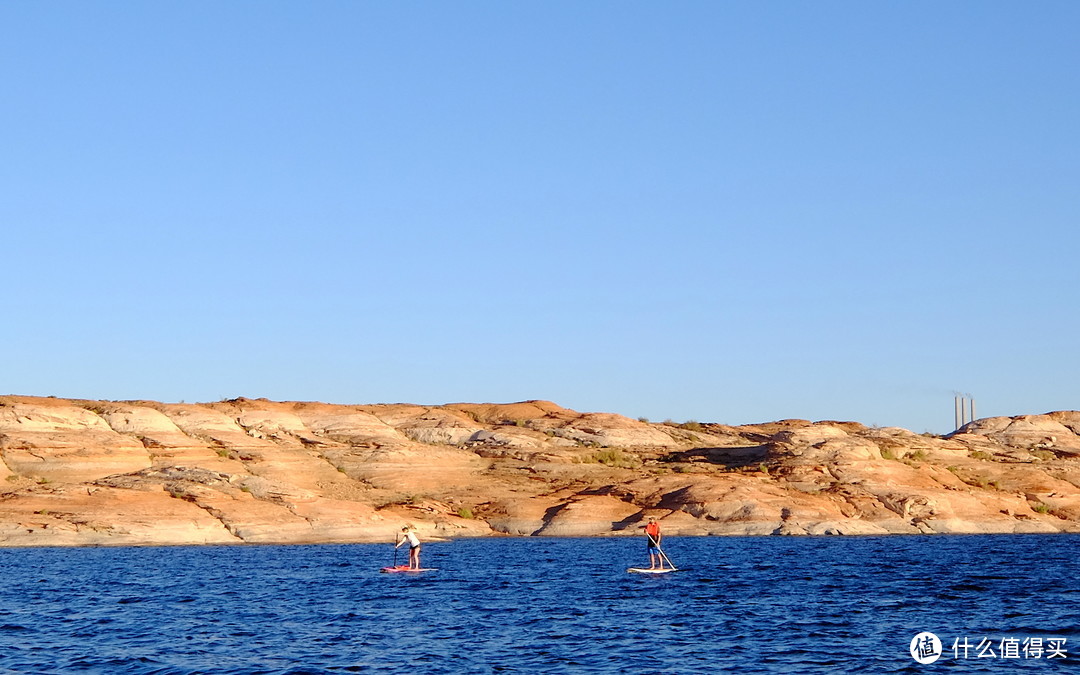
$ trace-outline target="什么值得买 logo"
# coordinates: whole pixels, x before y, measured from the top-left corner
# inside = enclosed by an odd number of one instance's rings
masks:
[[[1067,659],[1066,638],[1048,637],[1004,637],[999,640],[983,637],[975,641],[966,636],[955,638],[951,644],[951,658],[955,660],[972,658],[1015,659]],[[932,632],[920,632],[910,642],[909,651],[913,659],[921,664],[931,664],[945,656],[945,651],[939,638]]]
[[[914,637],[910,643],[909,650],[913,659],[922,664],[928,664],[933,663],[939,659],[942,654],[942,645],[940,640],[934,633],[928,632],[921,632]]]

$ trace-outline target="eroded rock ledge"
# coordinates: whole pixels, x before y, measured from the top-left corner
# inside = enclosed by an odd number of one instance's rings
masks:
[[[168,404],[149,401],[94,401],[8,396],[0,398],[0,546],[46,546],[390,541],[404,522],[415,524],[426,537],[515,535],[594,536],[638,533],[637,525],[648,516],[660,517],[668,534],[703,535],[1078,532],[1080,527],[1080,411],[976,420],[948,437],[920,435],[899,428],[869,428],[856,423],[789,420],[757,425],[651,423],[606,413],[579,413],[542,400],[510,404],[349,405],[240,399],[204,404]]]

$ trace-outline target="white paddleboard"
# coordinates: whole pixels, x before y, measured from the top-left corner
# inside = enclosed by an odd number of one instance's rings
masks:
[[[628,568],[627,572],[631,573],[654,574],[660,574],[678,571],[677,569],[673,568]]]
[[[380,571],[384,573],[413,573],[422,572],[437,571],[437,568],[425,568],[413,569],[403,565],[404,566],[388,567],[383,567]]]

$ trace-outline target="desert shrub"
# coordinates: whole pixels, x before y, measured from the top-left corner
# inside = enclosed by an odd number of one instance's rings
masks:
[[[594,453],[588,458],[590,462],[605,464],[603,465],[619,468],[635,468],[640,464],[640,460],[634,455],[624,452],[618,448],[609,448]]]
[[[168,488],[167,490],[169,495],[173,498],[179,499],[190,502],[196,502],[196,498],[194,495],[177,488]]]
[[[461,507],[457,509],[457,514],[459,518],[466,519],[474,519],[474,514],[470,508],[466,507]]]

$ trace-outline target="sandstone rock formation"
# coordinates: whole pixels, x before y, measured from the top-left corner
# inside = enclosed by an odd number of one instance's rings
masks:
[[[668,534],[705,535],[1080,532],[1080,411],[976,420],[948,437],[920,435],[898,428],[869,428],[856,423],[791,420],[755,425],[649,423],[608,413],[579,413],[542,400],[510,404],[348,405],[240,399],[204,404],[167,404],[149,401],[94,401],[8,396],[0,398],[0,546],[267,543],[391,541],[404,522],[413,523],[426,538],[499,535],[586,536],[638,534],[645,517],[658,516]]]

